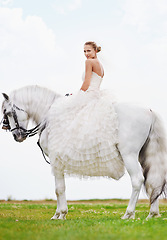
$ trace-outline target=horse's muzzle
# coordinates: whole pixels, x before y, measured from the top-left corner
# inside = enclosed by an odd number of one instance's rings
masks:
[[[18,142],[22,142],[26,139],[27,135],[23,132],[19,130],[15,130],[12,134],[13,134],[14,140]]]

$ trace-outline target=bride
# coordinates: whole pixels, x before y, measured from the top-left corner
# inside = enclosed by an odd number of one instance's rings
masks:
[[[95,42],[89,42],[84,43],[84,53],[86,57],[85,66],[85,71],[81,88],[76,94],[71,95],[68,97],[60,97],[51,108],[49,114],[49,123],[48,127],[49,131],[48,145],[50,154],[49,156],[54,174],[55,175],[66,172],[68,174],[83,176],[107,176],[118,180],[124,173],[124,169],[121,157],[117,148],[118,138],[118,125],[117,116],[114,107],[114,102],[113,97],[107,90],[100,90],[100,86],[104,75],[104,70],[102,64],[98,61],[97,53],[101,51],[101,47],[98,47]]]

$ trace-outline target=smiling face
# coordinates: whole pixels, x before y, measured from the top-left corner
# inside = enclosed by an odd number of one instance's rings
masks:
[[[93,59],[97,57],[96,54],[96,52],[94,48],[90,45],[84,45],[84,53],[87,59]]]

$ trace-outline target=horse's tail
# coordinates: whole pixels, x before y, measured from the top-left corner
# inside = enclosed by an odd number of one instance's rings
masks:
[[[149,135],[140,153],[139,160],[143,169],[144,178],[145,178],[144,184],[146,191],[150,198],[150,203],[153,203],[161,194],[165,194],[166,197],[167,189],[167,148],[166,141],[165,130],[162,123],[160,119],[156,114],[152,112],[153,119]]]

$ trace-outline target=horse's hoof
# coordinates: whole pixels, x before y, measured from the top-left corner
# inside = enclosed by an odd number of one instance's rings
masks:
[[[67,215],[61,214],[58,219],[62,220],[66,220],[66,216]]]
[[[126,214],[122,217],[120,218],[124,220],[127,219],[135,219],[135,213],[133,212],[127,212],[129,213],[124,213]]]
[[[160,218],[162,216],[158,213],[152,212],[151,214],[150,212],[146,219],[147,220],[148,220],[152,218]]]
[[[56,214],[50,219],[53,220],[66,220],[66,214]]]
[[[53,220],[57,220],[58,218],[54,216],[50,219]]]
[[[56,214],[50,219],[53,220],[58,220],[60,216],[60,214]]]

